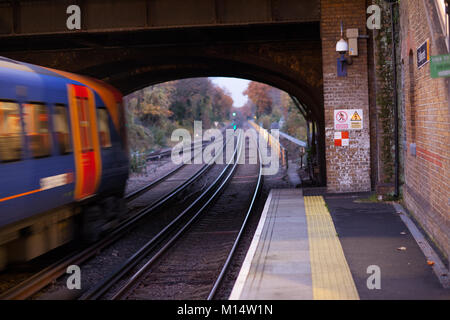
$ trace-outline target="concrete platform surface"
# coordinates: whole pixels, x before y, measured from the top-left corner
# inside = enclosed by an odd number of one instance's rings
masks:
[[[421,250],[424,241],[423,237],[417,238],[409,225],[404,223],[392,204],[372,201],[365,195],[345,195],[303,196],[302,189],[272,189],[267,199],[256,231],[229,299],[234,300],[300,300],[415,299],[437,299],[450,300],[450,292],[436,276],[436,271],[441,278],[448,277],[447,265],[438,270],[429,265],[430,259],[438,261]]]
[[[322,197],[303,197],[301,189],[272,189],[269,195],[251,245],[230,296],[231,300],[242,299],[246,300],[251,299],[273,300],[280,299],[290,300],[307,299],[359,299],[357,292],[331,219]]]

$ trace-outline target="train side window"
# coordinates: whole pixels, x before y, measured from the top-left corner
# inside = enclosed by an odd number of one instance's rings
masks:
[[[98,108],[97,111],[98,125],[99,129],[100,143],[101,147],[106,148],[108,148],[112,146],[111,141],[109,125],[108,116],[106,109],[102,108]]]
[[[19,105],[14,102],[6,102],[0,101],[0,161],[4,162],[20,160],[22,156],[22,127],[21,122]]]
[[[56,138],[56,142],[58,150],[60,154],[67,154],[72,152],[72,149],[71,145],[69,128],[67,111],[67,107],[60,105],[55,105],[54,109],[53,120],[54,130]]]
[[[91,123],[89,109],[88,99],[83,97],[76,97],[78,113],[80,133],[81,139],[82,153],[94,150],[93,149],[92,142]]]
[[[23,105],[23,109],[25,125],[25,131],[28,137],[30,152],[31,150],[31,155],[35,158],[49,156],[51,151],[50,144],[49,124],[48,117],[48,111],[46,106],[42,104],[37,104],[29,103]]]

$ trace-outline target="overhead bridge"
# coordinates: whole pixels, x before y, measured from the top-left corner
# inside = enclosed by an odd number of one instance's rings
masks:
[[[307,22],[320,20],[319,0],[304,1],[292,0],[252,0],[248,1],[234,0],[120,0],[112,1],[96,0],[82,1],[64,0],[60,1],[46,0],[42,1],[24,0],[0,1],[0,36],[13,36],[30,35],[75,32],[67,29],[66,22],[70,14],[66,13],[68,7],[75,4],[79,6],[81,14],[81,32],[113,32],[129,30],[142,30],[160,28],[188,27],[255,24],[259,23],[270,24],[290,22]]]
[[[314,170],[318,183],[335,192],[368,191],[376,180],[376,157],[371,158],[371,153],[376,146],[376,141],[370,139],[370,123],[369,98],[368,67],[371,62],[370,41],[365,38],[358,40],[359,56],[355,57],[346,77],[338,77],[336,73],[336,43],[339,39],[341,20],[346,28],[357,28],[367,36],[366,23],[367,0],[361,0],[148,0],[0,0],[0,56],[94,77],[110,83],[125,94],[150,85],[183,78],[218,76],[243,78],[268,84],[283,90],[294,97],[307,121],[310,129]],[[334,146],[333,112],[335,108],[353,108],[363,109],[363,129],[350,132],[350,148],[338,149]],[[67,29],[67,21],[73,13],[66,13],[69,5],[78,5],[80,15],[80,30]],[[341,170],[344,166],[352,170]]]

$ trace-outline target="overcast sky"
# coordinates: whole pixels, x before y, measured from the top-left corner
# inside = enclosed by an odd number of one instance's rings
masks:
[[[234,103],[234,107],[242,107],[247,101],[247,97],[241,93],[246,90],[249,82],[249,80],[239,79],[235,78],[215,77],[211,77],[212,82],[223,88],[225,88],[231,93]]]

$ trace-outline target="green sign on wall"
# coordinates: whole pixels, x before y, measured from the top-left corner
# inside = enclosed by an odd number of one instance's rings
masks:
[[[430,62],[430,69],[431,77],[433,78],[446,77],[450,77],[450,54],[443,54],[445,55],[432,56]]]

